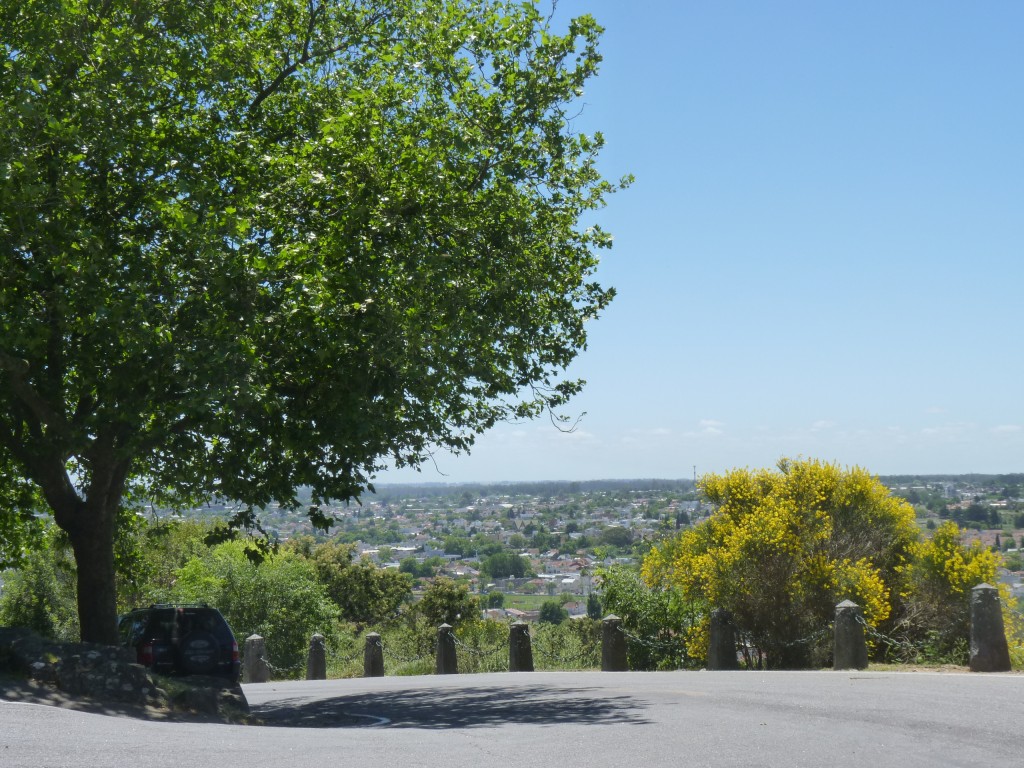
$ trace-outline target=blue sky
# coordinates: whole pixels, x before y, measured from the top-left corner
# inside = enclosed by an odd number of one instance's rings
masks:
[[[1024,46],[1024,2],[704,2],[561,0],[558,15],[592,13],[605,28],[602,73],[589,85],[575,129],[606,134],[602,168],[610,179],[632,172],[637,183],[612,199],[597,219],[615,235],[615,248],[604,255],[598,279],[617,288],[619,296],[590,330],[590,345],[568,372],[589,382],[569,410],[585,414],[575,434],[561,434],[547,421],[501,426],[481,438],[471,456],[438,455],[421,473],[387,472],[378,481],[478,481],[652,477],[677,478],[740,466],[771,466],[782,456],[802,456],[862,466],[877,474],[1024,472]]]

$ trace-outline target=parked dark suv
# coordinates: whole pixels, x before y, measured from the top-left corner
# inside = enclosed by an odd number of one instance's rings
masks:
[[[217,609],[204,604],[159,604],[131,611],[119,619],[119,628],[122,644],[136,650],[137,662],[159,673],[170,675],[185,675],[198,674],[224,677],[236,682],[239,678],[240,664],[239,650],[231,628]]]

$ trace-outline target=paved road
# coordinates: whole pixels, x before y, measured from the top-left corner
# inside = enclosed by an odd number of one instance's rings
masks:
[[[277,683],[244,687],[252,708],[266,720],[262,727],[158,723],[0,701],[0,767],[23,767],[254,768],[292,766],[367,766],[483,768],[510,763],[603,766],[788,766],[871,768],[922,766],[1024,766],[1024,676],[915,673],[749,673],[672,672],[668,673],[537,673]]]

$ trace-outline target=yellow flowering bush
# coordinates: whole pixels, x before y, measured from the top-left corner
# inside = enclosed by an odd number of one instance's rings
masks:
[[[965,547],[961,542],[961,532],[956,523],[949,521],[942,524],[936,529],[932,538],[921,545],[914,568],[918,589],[933,589],[960,602],[967,602],[971,589],[981,583],[995,584],[999,559],[997,554],[975,542],[971,547]]]
[[[923,542],[918,546],[914,563],[909,570],[910,582],[901,617],[893,631],[920,647],[919,656],[931,661],[947,661],[966,664],[970,631],[970,613],[969,600],[971,589],[981,583],[996,584],[1000,556],[975,542],[969,546],[961,544],[961,531],[955,522],[946,522],[939,526],[930,540]],[[1004,617],[1010,621],[1012,614],[1004,607]]]
[[[648,584],[674,584],[690,600],[701,602],[708,609],[719,607],[729,610],[749,641],[765,654],[772,667],[801,667],[815,662],[815,646],[827,648],[829,637],[821,635],[832,619],[836,603],[849,598],[862,606],[867,623],[877,625],[892,615],[894,598],[902,594],[906,571],[914,554],[918,535],[913,507],[894,496],[875,478],[860,468],[845,469],[820,461],[783,459],[776,470],[740,470],[703,476],[698,487],[716,510],[709,519],[652,550],[645,560],[642,573]],[[698,624],[691,639],[692,651],[705,641],[706,627]]]

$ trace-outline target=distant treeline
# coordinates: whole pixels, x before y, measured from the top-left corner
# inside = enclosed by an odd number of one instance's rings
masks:
[[[508,495],[556,496],[584,492],[620,492],[669,491],[689,493],[694,490],[693,479],[650,479],[614,479],[579,481],[518,482],[496,483],[433,483],[411,484],[378,484],[374,494],[368,494],[365,498],[385,501],[396,498],[421,497],[439,497],[465,493],[477,497]],[[879,480],[888,487],[912,485],[942,484],[963,485],[999,490],[1009,487],[1024,487],[1024,473],[996,474],[974,474],[890,475],[879,476]]]
[[[374,492],[368,492],[361,497],[363,502],[374,500],[388,502],[400,499],[417,498],[435,498],[462,495],[474,498],[526,495],[544,497],[556,497],[584,492],[674,492],[686,494],[694,491],[693,479],[611,479],[576,481],[499,482],[483,483],[376,483]],[[936,484],[967,485],[996,492],[1009,489],[1015,492],[1024,488],[1024,473],[996,474],[976,474],[890,475],[879,476],[879,480],[888,487]],[[300,505],[310,503],[309,489],[300,489],[297,495]]]
[[[978,487],[999,489],[1009,486],[1019,486],[1024,485],[1024,473],[1012,473],[1008,474],[964,474],[910,475],[897,475],[879,476],[879,480],[888,487],[895,485],[923,485],[935,483],[952,484],[967,484]]]
[[[618,492],[671,491],[685,493],[692,492],[694,485],[691,479],[608,479],[604,480],[519,482],[495,483],[436,483],[414,484],[376,484],[374,494],[367,494],[366,499],[376,499],[384,501],[394,498],[448,496],[467,493],[477,497],[513,495],[555,496],[585,492]]]

